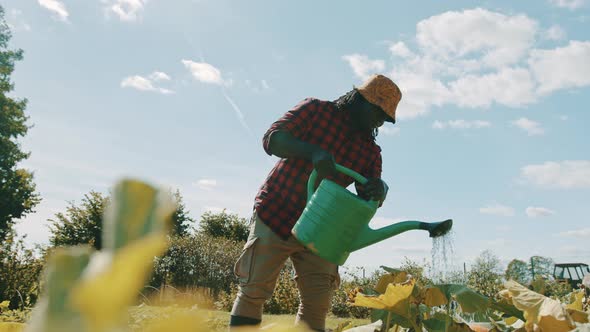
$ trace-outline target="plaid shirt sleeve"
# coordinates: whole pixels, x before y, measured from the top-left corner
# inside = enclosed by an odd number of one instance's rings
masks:
[[[285,113],[282,117],[272,124],[263,137],[263,148],[267,154],[272,155],[269,149],[269,145],[271,136],[274,132],[281,130],[287,131],[296,138],[301,138],[308,132],[311,127],[312,119],[317,107],[316,99],[308,98],[302,101],[292,109]]]
[[[382,167],[382,157],[380,151],[374,160],[364,174],[366,178],[376,178],[381,179]],[[355,182],[355,186],[358,196],[365,198],[366,196],[362,186],[359,182]],[[387,193],[388,188],[385,184],[385,193]],[[384,201],[380,201],[379,207],[381,207]]]

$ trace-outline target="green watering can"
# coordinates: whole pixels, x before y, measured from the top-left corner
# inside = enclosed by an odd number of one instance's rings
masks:
[[[308,195],[308,200],[305,208],[291,232],[297,240],[317,255],[329,261],[342,266],[351,252],[365,247],[391,237],[410,230],[420,229],[429,231],[430,238],[445,235],[452,227],[452,219],[430,223],[418,221],[406,221],[397,223],[378,229],[371,229],[368,224],[376,212],[379,205],[378,201],[366,201],[334,182],[324,178],[314,193],[314,185],[317,177],[317,173],[314,169],[309,178],[307,187]],[[366,178],[352,170],[337,164],[336,169],[363,184],[367,182]]]

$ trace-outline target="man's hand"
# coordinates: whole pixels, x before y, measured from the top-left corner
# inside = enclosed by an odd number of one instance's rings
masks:
[[[324,178],[331,175],[335,175],[337,171],[336,170],[335,161],[333,155],[326,151],[320,148],[316,148],[312,153],[312,162],[317,173],[317,178],[316,185],[320,183]]]
[[[366,184],[363,185],[364,196],[368,199],[383,202],[385,199],[387,192],[387,186],[381,179],[377,178],[369,178]]]

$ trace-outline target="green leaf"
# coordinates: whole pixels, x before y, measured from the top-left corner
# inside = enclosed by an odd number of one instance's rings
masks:
[[[447,301],[449,302],[453,299],[459,303],[463,312],[470,313],[485,311],[490,307],[491,301],[489,298],[474,291],[464,285],[456,284],[443,284],[439,285],[430,286],[430,288],[436,288],[441,291],[442,295],[444,295]],[[438,300],[440,297],[440,293],[437,298]]]
[[[117,250],[132,242],[149,234],[160,232],[167,232],[172,214],[175,210],[175,205],[169,194],[164,191],[160,191],[153,187],[139,181],[126,179],[117,184],[115,187],[110,205],[105,213],[105,217],[103,229],[103,241],[105,250]]]
[[[405,272],[399,269],[389,267],[385,266],[380,266],[381,268],[390,273],[395,273],[393,274],[403,272]]]
[[[391,313],[386,310],[376,309],[371,310],[371,322],[375,322],[381,320],[384,325],[387,320],[389,313],[390,322],[390,326],[394,325],[398,325],[405,328],[409,328],[412,327],[411,323],[405,318],[401,316],[394,313]]]
[[[515,317],[521,320],[525,321],[524,315],[523,312],[518,309],[513,305],[504,300],[496,301],[493,300],[491,304],[490,303],[490,308],[504,313],[510,316]]]
[[[45,274],[45,293],[35,307],[30,324],[32,326],[31,331],[38,331],[42,327],[44,331],[56,331],[61,330],[82,331],[84,328],[79,311],[70,305],[71,291],[72,287],[79,282],[84,271],[88,265],[90,260],[90,256],[93,251],[89,246],[78,246],[67,248],[57,248],[50,255],[48,259]]]

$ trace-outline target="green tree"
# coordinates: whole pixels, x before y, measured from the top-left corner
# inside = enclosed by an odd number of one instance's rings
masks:
[[[91,245],[99,251],[102,247],[102,235],[103,217],[104,211],[110,201],[110,197],[95,191],[91,191],[90,193],[86,194],[79,205],[70,202],[64,213],[57,213],[54,219],[48,219],[51,223],[50,228],[50,244],[53,246],[66,246],[82,244],[87,244]],[[174,235],[185,236],[190,226],[194,221],[189,215],[179,190],[173,194],[177,204],[177,208],[172,217]]]
[[[228,214],[225,209],[222,212],[216,213],[208,211],[201,216],[198,232],[214,237],[222,237],[236,241],[246,241],[249,233],[248,220],[244,218],[240,218],[237,214]]]
[[[531,279],[530,274],[529,268],[526,262],[517,259],[513,259],[508,265],[505,274],[505,279],[511,279],[523,285],[525,285],[529,283]]]
[[[181,195],[178,189],[177,191],[172,194],[177,204],[177,208],[172,217],[172,221],[174,234],[183,237],[187,235],[190,228],[191,224],[194,224],[195,220],[189,216],[188,211]]]
[[[532,256],[529,261],[529,267],[533,278],[539,277],[547,278],[553,274],[554,261],[550,258],[541,256]]]
[[[28,118],[24,113],[27,103],[26,99],[16,99],[6,96],[13,90],[14,86],[10,79],[16,61],[22,60],[23,50],[8,50],[8,43],[11,37],[11,33],[4,19],[4,9],[0,5],[0,242],[4,241],[16,220],[33,211],[34,207],[39,203],[40,199],[33,181],[33,174],[22,168],[18,168],[18,163],[29,157],[30,153],[22,151],[17,139],[26,135],[29,127],[26,123]]]
[[[502,278],[499,258],[490,251],[489,250],[485,250],[476,258],[467,276],[468,281],[467,285],[476,290],[485,296],[492,297],[502,289]]]
[[[84,196],[81,203],[78,207],[74,202],[70,202],[65,213],[57,213],[54,219],[48,220],[51,222],[50,229],[51,234],[49,239],[52,246],[68,246],[82,244],[89,244],[99,251],[102,247],[102,234],[103,216],[104,210],[110,199],[98,192],[92,191]]]

